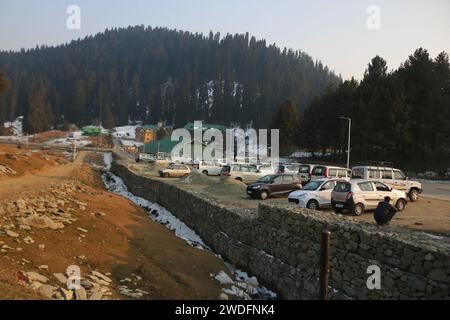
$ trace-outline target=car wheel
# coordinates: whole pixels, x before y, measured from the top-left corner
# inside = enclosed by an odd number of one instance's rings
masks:
[[[208,171],[205,170],[202,172],[203,174],[208,176]]]
[[[168,173],[164,173],[163,176],[165,178],[169,178],[170,176],[170,174]]]
[[[268,192],[266,191],[262,191],[260,195],[261,200],[266,200],[269,196]]]
[[[334,212],[337,214],[342,214],[344,210],[343,208],[334,208]]]
[[[310,200],[307,204],[306,208],[313,210],[318,210],[319,208],[319,203],[315,200]]]
[[[409,193],[409,199],[413,202],[417,202],[419,198],[419,194],[417,189],[411,189]]]
[[[356,204],[354,208],[353,213],[358,216],[364,213],[364,205],[360,203]]]
[[[404,210],[406,206],[406,201],[402,199],[399,199],[396,204],[396,209],[400,212]]]

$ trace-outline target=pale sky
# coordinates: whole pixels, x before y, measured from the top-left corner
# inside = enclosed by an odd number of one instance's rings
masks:
[[[0,50],[18,50],[22,48],[31,48],[37,45],[55,45],[65,43],[78,38],[104,31],[107,28],[133,25],[158,26],[208,34],[210,30],[222,33],[243,33],[248,32],[258,38],[264,38],[269,43],[275,43],[279,46],[301,50],[320,60],[346,79],[353,77],[361,79],[368,62],[377,54],[388,60],[389,69],[396,69],[416,48],[421,47],[428,49],[433,57],[442,51],[450,52],[450,0],[284,0],[16,0],[0,0]],[[66,12],[68,5],[78,5],[81,10],[81,30],[68,30],[65,22],[69,16]],[[380,29],[371,30],[366,26],[369,16],[367,9],[375,4],[380,10]]]

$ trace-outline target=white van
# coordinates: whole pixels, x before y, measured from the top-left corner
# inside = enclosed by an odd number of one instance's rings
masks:
[[[311,173],[311,181],[319,179],[327,178],[331,179],[333,178],[346,179],[350,180],[350,179],[352,172],[350,169],[339,167],[330,166],[316,165],[313,169]]]
[[[410,201],[415,202],[419,200],[419,194],[423,191],[421,183],[414,181],[410,181],[401,170],[390,167],[366,166],[358,166],[352,168],[352,179],[376,179],[386,184],[394,189],[403,191],[407,192],[409,197]]]

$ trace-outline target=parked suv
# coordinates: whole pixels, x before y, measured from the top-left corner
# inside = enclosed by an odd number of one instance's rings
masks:
[[[341,213],[345,210],[348,210],[352,212],[356,215],[361,215],[366,210],[372,210],[376,208],[380,202],[382,202],[386,196],[390,196],[392,204],[396,207],[398,211],[403,211],[406,206],[406,202],[408,195],[403,191],[393,189],[380,181],[376,180],[351,180],[350,182],[338,182],[332,192],[331,199],[332,207],[336,213]]]
[[[222,165],[217,161],[202,161],[197,165],[196,169],[203,174],[211,176],[217,176],[221,174]]]
[[[304,186],[302,190],[295,191],[290,194],[288,198],[289,203],[293,203],[297,204],[300,208],[306,208],[314,210],[321,208],[331,207],[331,194],[334,188],[338,182],[344,182],[344,180],[334,179],[318,179],[310,182]]]
[[[254,166],[250,165],[227,165],[222,167],[221,174],[222,177],[227,177],[233,179],[238,180],[245,183],[252,183],[257,181],[266,175],[262,173]]]
[[[350,179],[351,175],[351,170],[346,168],[330,166],[326,166],[318,165],[313,168],[313,169],[311,173],[311,180],[313,180],[325,178],[341,178]]]
[[[423,190],[420,182],[414,181],[409,180],[401,170],[390,167],[364,166],[357,166],[352,169],[352,179],[374,179],[379,180],[394,189],[395,189],[407,192],[409,200],[413,202],[418,201],[419,197]]]
[[[254,198],[259,198],[264,200],[273,195],[287,194],[295,190],[298,190],[302,188],[301,183],[295,175],[291,174],[276,174],[272,175],[268,175],[264,177],[255,183],[251,184],[247,187],[247,194]]]

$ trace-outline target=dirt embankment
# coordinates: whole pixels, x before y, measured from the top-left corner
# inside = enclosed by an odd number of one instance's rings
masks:
[[[14,162],[28,161],[20,157],[23,150],[16,150],[0,147],[0,152],[8,152],[18,158],[8,162],[14,169],[23,168],[21,174],[4,176],[0,181],[0,299],[195,299],[218,299],[221,293],[221,285],[210,276],[227,269],[223,262],[211,253],[190,247],[163,226],[151,221],[144,210],[125,199],[104,190],[97,173],[82,162],[95,161],[96,157],[82,155],[76,162],[63,165],[46,163],[38,167],[29,164],[26,168]],[[82,280],[78,290],[67,290],[68,266],[79,266]],[[31,155],[37,160],[44,156],[40,152]]]
[[[0,146],[0,180],[10,177],[20,177],[27,173],[32,173],[50,167],[67,164],[68,160],[62,154],[53,152],[52,151],[40,152],[33,151],[10,146]]]

